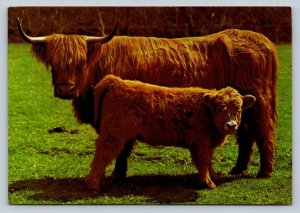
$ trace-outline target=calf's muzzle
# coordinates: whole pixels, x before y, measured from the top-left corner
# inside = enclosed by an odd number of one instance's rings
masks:
[[[238,126],[237,122],[233,120],[226,122],[225,126],[225,130],[231,132],[235,132],[237,130]]]

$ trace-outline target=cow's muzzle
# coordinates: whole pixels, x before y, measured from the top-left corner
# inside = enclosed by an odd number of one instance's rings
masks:
[[[63,99],[72,99],[76,97],[77,97],[77,89],[75,83],[58,83],[60,84],[55,84],[54,89],[54,96]]]

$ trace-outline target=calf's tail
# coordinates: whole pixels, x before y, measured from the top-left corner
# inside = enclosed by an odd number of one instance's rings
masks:
[[[117,77],[113,75],[107,75],[95,86],[94,91],[94,119],[93,126],[99,135],[100,129],[101,119],[103,103],[104,99],[108,92],[114,88],[116,86],[121,84],[122,82],[121,78]]]
[[[102,83],[101,83],[103,81],[99,81],[101,82],[96,85],[94,92],[94,119],[93,126],[97,133],[99,134],[100,133],[100,129],[102,110],[103,102],[104,98],[108,92],[109,90],[109,89],[106,84]]]

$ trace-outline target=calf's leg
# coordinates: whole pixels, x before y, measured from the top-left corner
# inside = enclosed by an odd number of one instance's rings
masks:
[[[209,188],[212,189],[216,188],[216,186],[212,180],[211,179],[209,169],[210,171],[210,166],[211,164],[210,159],[210,155],[208,147],[209,146],[205,144],[203,147],[193,146],[190,147],[190,151],[194,162],[198,170],[199,176],[199,180],[200,186],[204,186]]]
[[[86,181],[88,188],[92,190],[99,191],[100,185],[102,182],[105,175],[105,170],[108,164],[110,164],[113,159],[117,156],[118,156],[124,146],[124,144],[122,144],[121,140],[116,137],[110,135],[100,134],[100,137],[97,139],[96,144],[96,150],[94,156],[94,158],[91,165],[91,169],[87,177],[86,176]]]
[[[117,181],[121,181],[125,179],[126,177],[127,168],[128,168],[127,164],[127,160],[131,152],[133,145],[135,141],[136,140],[129,140],[125,145],[124,149],[123,149],[119,155],[116,160],[115,167],[114,172],[113,170],[112,176],[113,180]]]
[[[218,181],[219,179],[218,175],[217,174],[213,168],[212,166],[212,162],[211,162],[214,150],[212,149],[210,150],[209,161],[209,168],[208,166],[210,176],[213,181]]]

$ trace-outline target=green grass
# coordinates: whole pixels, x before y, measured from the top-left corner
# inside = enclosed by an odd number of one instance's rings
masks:
[[[246,174],[240,177],[232,177],[227,174],[234,165],[238,155],[238,148],[233,137],[222,147],[217,150],[213,160],[214,167],[221,177],[222,183],[214,190],[196,188],[196,178],[197,172],[191,161],[190,155],[187,149],[168,147],[161,147],[153,148],[141,143],[137,144],[129,160],[128,178],[122,183],[112,185],[107,182],[102,193],[94,195],[85,189],[84,178],[88,172],[94,149],[94,142],[97,136],[94,130],[88,125],[79,125],[73,116],[71,102],[54,98],[50,72],[46,71],[44,67],[33,58],[29,52],[29,46],[24,44],[10,44],[8,49],[9,61],[8,84],[8,103],[9,107],[8,116],[8,146],[9,156],[8,175],[9,203],[14,204],[283,204],[292,204],[292,81],[291,58],[291,45],[278,45],[280,67],[278,83],[278,98],[279,120],[277,128],[276,160],[274,175],[271,179],[255,179],[259,166],[259,154],[256,147],[252,156],[252,162]],[[78,134],[59,133],[49,134],[48,129],[63,126],[69,131],[76,129]],[[107,168],[107,177],[113,171],[114,163]]]

